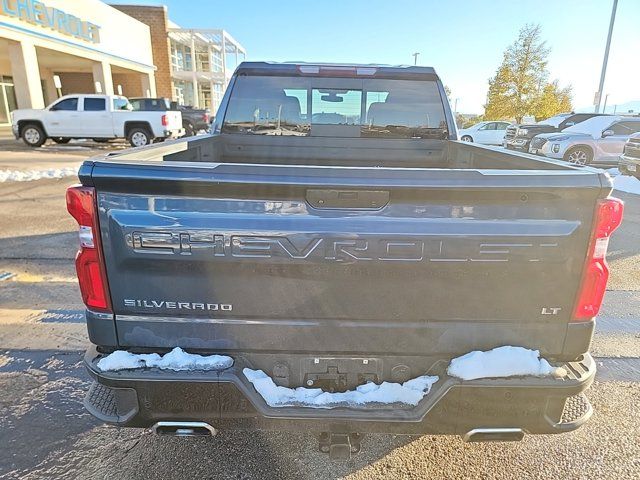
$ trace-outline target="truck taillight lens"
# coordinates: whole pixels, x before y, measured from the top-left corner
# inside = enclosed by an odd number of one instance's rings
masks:
[[[87,307],[96,310],[111,312],[111,307],[101,246],[97,217],[95,188],[78,185],[69,187],[66,194],[67,208],[69,212],[79,224],[79,231],[80,247],[76,257],[76,269],[83,301]]]
[[[162,126],[165,126],[165,128],[168,124],[168,116],[165,114],[166,115],[162,115],[161,120]]]
[[[204,123],[209,123],[209,116],[206,112],[204,115],[203,113],[202,119]]]
[[[589,247],[588,254],[583,272],[583,276],[573,317],[575,321],[587,321],[594,317],[598,314],[605,293],[609,272],[606,260],[606,255],[610,236],[622,222],[624,203],[619,199],[611,197],[598,201],[595,212],[593,231]]]

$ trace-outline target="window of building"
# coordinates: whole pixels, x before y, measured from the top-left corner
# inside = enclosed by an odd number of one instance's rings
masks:
[[[212,54],[212,72],[218,73],[223,71],[223,67],[222,56],[221,52],[217,51],[213,51]]]
[[[60,101],[52,106],[50,110],[53,111],[74,111],[78,110],[78,97],[73,97],[71,98],[67,98]]]
[[[171,40],[171,61],[172,67],[174,71],[191,71],[192,67],[191,48],[187,46]]]
[[[88,98],[88,97],[84,99],[84,111],[106,111],[106,100],[103,98]]]

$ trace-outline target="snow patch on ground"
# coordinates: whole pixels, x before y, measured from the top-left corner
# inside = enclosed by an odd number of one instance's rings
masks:
[[[294,389],[276,385],[271,378],[261,370],[254,370],[244,367],[243,372],[245,376],[254,386],[270,407],[298,406],[320,408],[333,408],[341,406],[360,406],[372,403],[379,404],[388,404],[401,403],[415,406],[429,392],[432,385],[439,380],[437,376],[421,376],[408,381],[402,384],[385,382],[379,385],[371,382],[357,387],[352,391],[331,393],[318,388],[311,388],[299,387]]]
[[[532,350],[521,347],[509,346],[502,346],[489,351],[474,351],[451,360],[447,373],[452,376],[465,380],[470,380],[482,378],[490,378],[520,376],[545,376],[557,374],[559,369],[552,367],[545,359],[541,358],[538,350]]]
[[[621,175],[617,168],[613,168],[606,171],[613,177],[614,186],[614,190],[622,191],[628,193],[640,195],[640,179],[630,176],[625,175]]]
[[[184,351],[181,348],[177,347],[170,352],[161,357],[158,353],[146,354],[134,354],[126,351],[118,350],[99,360],[96,366],[102,371],[109,371],[144,368],[156,368],[180,371],[187,370],[219,370],[231,367],[233,364],[233,359],[227,356],[217,355],[204,356],[196,354],[191,354]]]
[[[57,168],[34,170],[0,170],[0,183],[4,182],[13,181],[21,182],[32,181],[43,179],[56,179],[72,176],[76,176],[78,171],[78,165],[73,167]]]

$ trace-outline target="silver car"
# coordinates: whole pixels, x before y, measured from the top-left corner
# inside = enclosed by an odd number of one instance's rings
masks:
[[[572,163],[584,165],[593,163],[617,166],[619,158],[623,151],[625,143],[632,134],[640,131],[640,117],[610,116],[598,116],[564,129],[558,133],[540,134],[532,139],[528,152],[552,158],[561,159]]]

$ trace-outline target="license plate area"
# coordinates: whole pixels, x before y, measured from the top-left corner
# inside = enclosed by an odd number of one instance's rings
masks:
[[[636,170],[636,165],[628,165],[626,166],[627,170],[635,172],[637,169]]]
[[[359,385],[369,382],[380,383],[383,371],[382,366],[382,360],[377,358],[331,358],[315,357],[304,359],[302,363],[302,375],[305,386],[311,388],[320,388],[328,392],[342,392],[355,389]]]

